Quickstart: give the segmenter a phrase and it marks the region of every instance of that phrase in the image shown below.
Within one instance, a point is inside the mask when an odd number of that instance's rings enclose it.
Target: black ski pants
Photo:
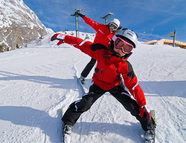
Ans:
[[[90,109],[94,102],[106,92],[110,92],[110,94],[114,96],[124,107],[127,111],[129,111],[132,115],[136,117],[136,119],[140,122],[143,129],[144,130],[150,130],[155,128],[155,124],[153,120],[150,121],[152,122],[148,122],[146,117],[140,117],[139,113],[140,115],[139,107],[136,101],[130,97],[128,92],[121,86],[117,86],[112,89],[108,91],[106,91],[98,87],[98,86],[94,84],[89,88],[89,92],[82,97],[83,98],[79,100],[72,103],[67,110],[64,115],[62,119],[62,122],[63,120],[64,124],[71,125],[73,126],[79,118],[82,113]]]
[[[90,72],[94,65],[95,65],[96,61],[95,59],[91,58],[90,62],[89,62],[83,70],[81,74],[81,76],[85,77],[85,79]]]

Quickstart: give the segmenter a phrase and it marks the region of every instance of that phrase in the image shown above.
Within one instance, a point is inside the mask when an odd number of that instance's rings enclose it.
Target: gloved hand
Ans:
[[[64,42],[65,35],[60,33],[56,33],[58,34],[54,34],[51,38],[51,41],[58,40],[60,41],[56,44],[58,45],[63,44],[61,43],[65,43]]]
[[[145,105],[146,106],[141,106],[140,109],[140,117],[144,117],[148,119],[147,120],[149,123],[151,120],[151,113],[148,107]]]
[[[75,12],[75,15],[79,16],[83,18],[84,18],[85,15],[82,14],[78,12]]]

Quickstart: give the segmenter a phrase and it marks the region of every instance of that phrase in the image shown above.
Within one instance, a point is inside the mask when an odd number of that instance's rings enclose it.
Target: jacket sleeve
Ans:
[[[80,50],[84,53],[95,59],[96,59],[96,57],[94,51],[90,48],[93,43],[89,41],[84,40],[80,38],[75,37],[67,35],[66,34],[64,41],[66,43],[71,45]]]
[[[97,23],[99,22],[94,21],[91,19],[85,16],[84,15],[83,21],[84,19],[85,23],[92,27],[95,31],[99,31],[97,30],[99,29],[101,24]]]
[[[146,101],[144,93],[139,84],[136,76],[134,72],[131,64],[127,61],[125,63],[126,65],[124,66],[126,67],[121,70],[125,72],[122,72],[122,74],[124,81],[125,85],[129,90],[130,92],[136,100],[138,104],[140,107],[146,105]]]

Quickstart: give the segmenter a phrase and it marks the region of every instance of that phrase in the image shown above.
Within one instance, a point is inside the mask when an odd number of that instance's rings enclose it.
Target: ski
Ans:
[[[154,110],[149,111],[151,112],[151,115],[155,122],[156,124],[156,111]]]
[[[64,133],[64,127],[65,129],[64,124],[62,121],[62,137],[63,135],[62,143],[70,143],[71,141],[71,135],[67,133]],[[64,114],[67,109],[68,108],[61,108],[62,118]]]
[[[145,139],[145,143],[155,143],[155,131],[154,131],[154,136],[153,137],[150,137],[150,139]],[[149,111],[151,112],[151,117],[152,117],[152,119],[154,120],[155,123],[156,123],[156,111],[154,110]],[[155,129],[154,130],[155,130]]]
[[[62,123],[62,137],[63,135],[62,143],[70,143],[71,141],[71,132],[69,133],[70,132],[65,132],[65,129],[69,127],[65,126],[63,122]],[[83,94],[85,94],[87,89],[85,88],[80,79],[80,77],[79,79],[76,75],[75,77],[77,78],[78,85],[79,85],[81,90]],[[68,108],[61,108],[61,112],[62,116],[62,118],[65,113],[67,109]]]

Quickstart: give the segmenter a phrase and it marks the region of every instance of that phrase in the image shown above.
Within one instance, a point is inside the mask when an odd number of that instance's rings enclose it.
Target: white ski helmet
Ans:
[[[110,25],[114,25],[118,28],[120,25],[120,21],[119,20],[114,18],[109,24]]]
[[[115,34],[117,35],[115,36],[123,38],[124,40],[129,39],[127,40],[131,41],[134,46],[134,48],[135,48],[138,42],[138,37],[136,33],[131,30],[127,29],[128,28],[124,28]]]

